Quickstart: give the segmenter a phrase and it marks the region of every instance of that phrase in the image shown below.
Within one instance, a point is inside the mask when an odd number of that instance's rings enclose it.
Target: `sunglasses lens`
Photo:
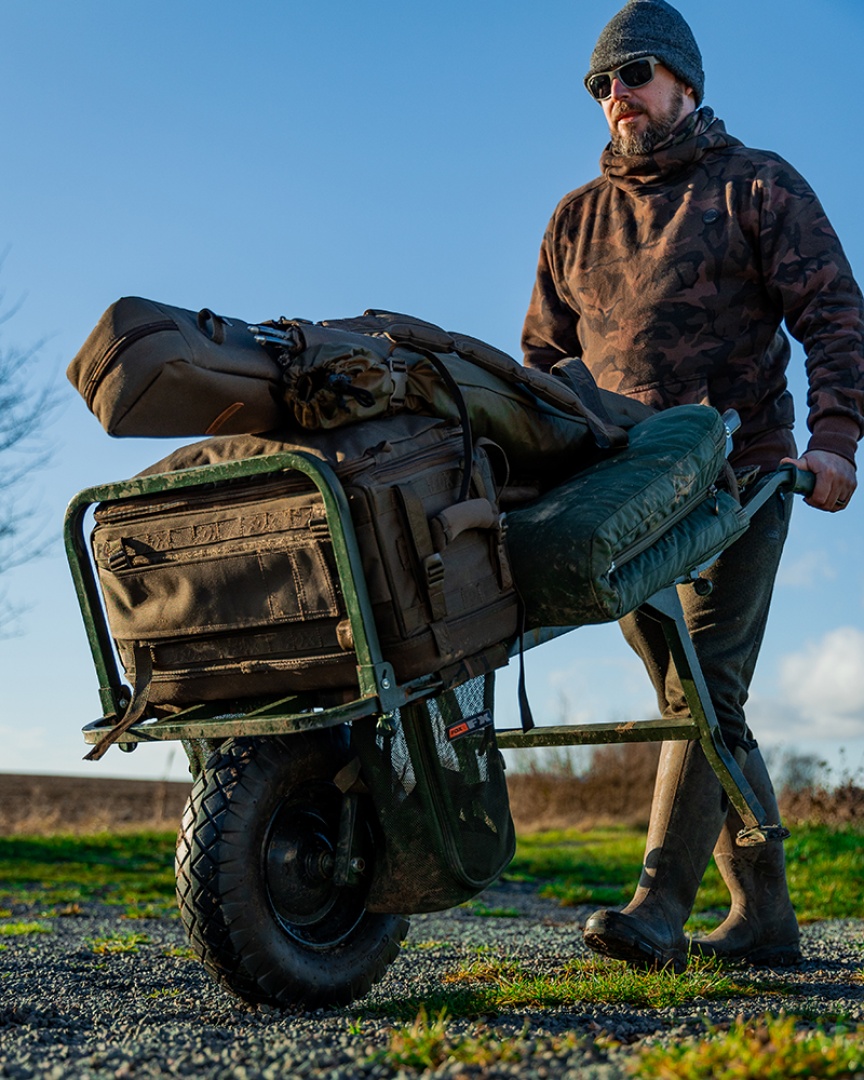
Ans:
[[[623,66],[618,72],[618,76],[626,87],[633,89],[640,87],[650,82],[653,76],[652,66],[649,60],[643,58]]]
[[[588,88],[593,97],[599,101],[605,100],[611,95],[612,81],[609,74],[604,73],[592,77],[588,81]]]
[[[613,71],[596,74],[587,80],[588,90],[597,101],[603,101],[611,97],[613,80],[617,77],[628,89],[635,89],[643,86],[651,82],[654,76],[654,57],[646,57],[632,61]]]

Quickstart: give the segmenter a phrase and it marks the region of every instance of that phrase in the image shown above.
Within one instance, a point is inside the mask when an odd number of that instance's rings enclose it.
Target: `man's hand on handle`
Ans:
[[[826,451],[807,451],[800,459],[784,458],[781,464],[791,464],[802,470],[812,472],[817,480],[812,494],[805,498],[805,502],[818,509],[833,513],[845,509],[857,486],[856,472],[854,466],[843,457]]]

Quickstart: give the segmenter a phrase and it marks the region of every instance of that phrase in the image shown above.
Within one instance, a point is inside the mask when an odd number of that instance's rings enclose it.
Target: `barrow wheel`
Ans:
[[[346,1003],[366,993],[395,959],[409,924],[403,916],[368,913],[364,903],[375,848],[369,815],[358,814],[354,848],[367,867],[354,884],[336,885],[333,876],[343,796],[332,779],[349,758],[346,729],[338,728],[280,737],[231,739],[214,751],[196,780],[186,806],[178,838],[176,860],[177,894],[181,917],[193,948],[217,983],[249,1003],[283,1006],[298,1002],[308,1007]]]

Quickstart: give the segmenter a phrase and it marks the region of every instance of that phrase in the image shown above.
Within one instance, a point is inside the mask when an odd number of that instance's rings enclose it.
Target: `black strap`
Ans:
[[[95,761],[100,760],[112,744],[116,742],[136,723],[142,718],[148,702],[152,673],[152,656],[149,648],[145,643],[135,642],[133,650],[134,672],[132,699],[124,715],[103,737],[82,760]]]
[[[525,605],[517,591],[518,607],[519,639],[519,672],[517,692],[522,730],[527,733],[536,726],[534,720],[527,693],[525,674],[524,645],[525,625],[526,620]]]
[[[581,357],[570,357],[555,365],[550,374],[570,382],[581,400],[591,411],[595,415],[607,425],[615,426],[601,397],[599,388],[590,370]]]

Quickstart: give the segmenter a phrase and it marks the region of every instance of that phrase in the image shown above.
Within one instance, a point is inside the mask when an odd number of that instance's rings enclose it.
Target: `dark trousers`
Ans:
[[[778,494],[756,513],[748,530],[717,559],[703,576],[711,580],[715,588],[708,596],[699,596],[691,585],[678,587],[687,625],[728,747],[750,749],[756,745],[747,725],[744,709],[766,625],[774,583],[788,529],[793,498]],[[661,715],[665,718],[690,715],[662,630],[657,623],[634,611],[619,622],[626,639],[644,663],[656,691]]]

